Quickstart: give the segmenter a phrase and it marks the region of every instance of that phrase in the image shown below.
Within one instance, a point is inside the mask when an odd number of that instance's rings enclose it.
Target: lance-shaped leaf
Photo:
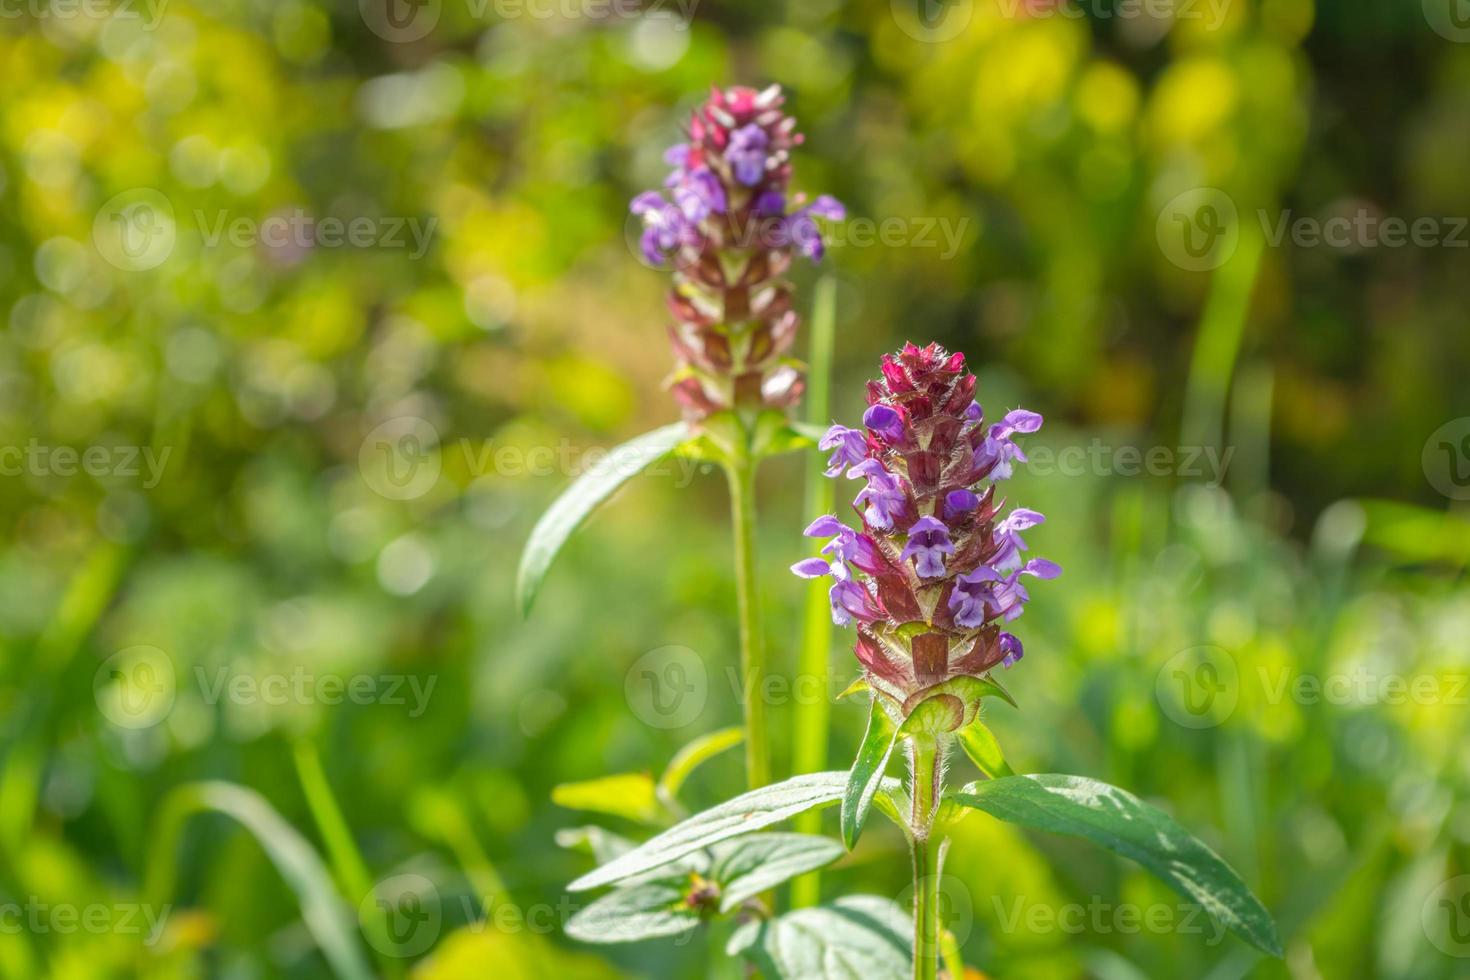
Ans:
[[[841,809],[841,831],[844,844],[849,850],[855,846],[867,817],[874,796],[882,781],[884,772],[897,740],[898,730],[878,698],[874,697],[871,702],[867,729],[853,765],[848,774]]]
[[[726,947],[727,954],[742,956],[751,961],[768,980],[905,980],[912,975],[912,922],[890,899],[860,895],[842,898],[828,905],[795,910],[772,920],[747,922],[736,930]]]
[[[573,915],[566,924],[565,931],[569,937],[586,943],[609,944],[631,942],[650,938],[679,936],[696,928],[701,921],[699,912],[687,903],[685,890],[675,883],[655,882],[615,890],[593,902]]]
[[[663,816],[652,777],[645,773],[627,773],[606,776],[582,782],[560,784],[552,788],[551,798],[553,802],[563,807],[621,817],[644,824],[658,824]]]
[[[620,445],[574,481],[542,516],[533,529],[521,558],[517,579],[518,602],[523,615],[528,613],[549,567],[569,537],[594,509],[629,479],[671,452],[690,436],[689,426],[681,422],[659,428]]]
[[[966,754],[971,760],[988,778],[995,779],[1016,775],[1005,760],[1001,749],[994,735],[985,724],[977,719],[958,733],[958,740]]]
[[[842,856],[844,849],[840,843],[820,836],[795,833],[754,834],[718,845],[712,849],[713,859],[708,875],[721,889],[720,913],[729,912],[747,900],[800,874],[823,867]]]
[[[1279,958],[1282,954],[1280,940],[1270,915],[1239,877],[1214,851],[1180,827],[1171,817],[1117,787],[1082,777],[1056,774],[1038,774],[1002,778],[968,784],[954,795],[954,800],[1020,826],[1084,838],[1140,863],[1188,899],[1196,902],[1213,918],[1257,948]]]
[[[823,772],[796,776],[783,782],[752,790],[694,816],[657,835],[633,850],[573,881],[568,887],[568,891],[582,891],[613,883],[657,868],[714,844],[773,825],[811,808],[831,804],[842,798],[848,775],[843,772]]]

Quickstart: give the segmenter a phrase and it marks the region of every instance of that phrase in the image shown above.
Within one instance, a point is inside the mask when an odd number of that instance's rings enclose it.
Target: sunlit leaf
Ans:
[[[551,795],[553,803],[567,808],[616,816],[647,824],[658,824],[661,811],[652,777],[645,773],[629,773],[612,775],[581,782],[560,784],[553,788]]]
[[[689,436],[688,425],[678,422],[652,431],[620,445],[575,480],[540,518],[531,533],[522,555],[517,577],[518,603],[523,615],[528,613],[549,567],[569,537],[594,509],[629,479],[672,451]]]
[[[911,976],[912,923],[891,899],[861,895],[843,898],[827,905],[795,910],[772,920],[748,922],[737,929],[727,945],[727,953],[742,956],[754,964],[768,980],[904,980]]]
[[[573,915],[566,924],[565,931],[570,938],[586,943],[615,944],[659,937],[679,936],[696,928],[700,922],[699,913],[685,902],[685,889],[668,882],[656,882],[615,890],[593,902]]]
[[[1259,949],[1278,957],[1282,955],[1280,940],[1272,917],[1236,874],[1218,855],[1161,811],[1121,789],[1087,778],[1056,773],[1010,777],[968,784],[954,795],[955,801],[1024,827],[1084,838],[1140,863],[1185,897],[1198,903],[1210,916]]]
[[[770,833],[751,835],[721,844],[712,849],[713,857],[708,876],[721,887],[720,912],[728,912],[747,900],[802,873],[825,866],[843,855],[844,849],[840,843],[820,836],[794,833]]]
[[[716,843],[778,823],[808,809],[833,803],[841,798],[847,781],[846,772],[824,772],[797,776],[782,782],[753,790],[696,815],[651,839],[628,853],[572,882],[567,889],[571,891],[582,891],[609,884],[654,869]]]
[[[1005,760],[999,744],[994,735],[986,725],[978,719],[958,733],[958,741],[968,757],[984,774],[992,779],[1015,775],[1012,769]]]

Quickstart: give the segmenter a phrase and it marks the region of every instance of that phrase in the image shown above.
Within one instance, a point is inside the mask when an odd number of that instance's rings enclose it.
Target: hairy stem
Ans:
[[[933,980],[937,977],[940,948],[940,933],[938,900],[940,880],[939,867],[941,840],[934,833],[934,819],[942,787],[942,757],[934,736],[917,735],[910,742],[911,793],[912,807],[910,824],[914,897],[914,980]]]
[[[748,452],[742,452],[726,466],[730,490],[733,528],[734,532],[741,661],[742,697],[744,714],[747,782],[750,788],[757,788],[770,783],[770,751],[767,734],[764,696],[766,667],[758,597],[755,552],[755,461]]]

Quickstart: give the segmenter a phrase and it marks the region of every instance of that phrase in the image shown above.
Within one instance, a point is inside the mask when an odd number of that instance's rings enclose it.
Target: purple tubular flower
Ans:
[[[984,412],[983,408],[978,401],[972,401],[966,409],[964,413],[964,419],[968,422],[977,423],[983,420],[984,416]]]
[[[988,477],[993,480],[1009,479],[1012,475],[1014,461],[1026,462],[1027,458],[1022,450],[1011,441],[1016,433],[1025,434],[1037,432],[1042,424],[1042,416],[1037,413],[1018,408],[1007,413],[1001,422],[993,426],[974,455],[974,463],[977,470],[988,470]]]
[[[939,520],[931,516],[923,516],[908,529],[908,539],[900,555],[900,561],[914,557],[916,570],[921,578],[938,578],[945,574],[944,554],[954,554],[954,546],[950,539],[948,528]]]
[[[868,571],[876,570],[879,562],[876,549],[872,541],[843,524],[833,515],[824,515],[812,523],[804,533],[810,537],[834,537],[822,550],[831,558],[812,557],[796,563],[790,567],[797,576],[810,579],[830,575],[835,579],[829,591],[833,620],[839,625],[848,625],[855,617],[869,623],[881,617],[882,613],[867,589],[854,580],[849,561]]]
[[[973,571],[957,576],[948,603],[957,624],[968,629],[979,628],[984,624],[992,595],[992,584],[999,578],[994,570],[986,566],[980,566]]]
[[[866,457],[866,438],[860,430],[853,429],[834,423],[827,431],[819,443],[819,448],[834,451],[829,460],[825,475],[829,477],[836,477],[845,469],[859,465]]]
[[[1012,634],[1004,632],[1000,634],[999,641],[1000,648],[1005,655],[1001,663],[1009,669],[1025,655],[1021,640]]]
[[[787,235],[802,254],[813,261],[820,261],[825,253],[825,245],[820,230],[814,220],[814,216],[836,221],[844,220],[846,213],[845,207],[830,195],[821,195],[812,204],[793,213],[787,218]]]
[[[1020,552],[1028,549],[1019,532],[1043,523],[1045,519],[1040,513],[1024,508],[1017,508],[995,527],[996,554],[992,560],[996,569],[1007,570],[1019,568],[1021,564]]]
[[[760,126],[752,123],[733,131],[724,156],[730,163],[736,180],[747,187],[757,185],[765,172],[769,137]]]
[[[715,175],[707,167],[675,174],[673,178],[673,198],[688,221],[697,224],[712,213],[723,214],[727,208],[725,192]]]
[[[907,499],[904,489],[895,476],[884,469],[879,461],[870,458],[849,470],[849,477],[867,477],[868,483],[853,501],[855,505],[867,504],[864,514],[865,521],[874,527],[883,530],[893,529],[895,519],[906,507]]]
[[[903,417],[898,411],[886,405],[878,404],[867,409],[863,417],[864,425],[891,443],[901,441],[905,431]]]

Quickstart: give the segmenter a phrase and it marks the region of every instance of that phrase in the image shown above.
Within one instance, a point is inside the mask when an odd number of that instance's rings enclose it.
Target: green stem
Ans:
[[[755,462],[746,448],[741,451],[726,467],[730,490],[732,519],[734,532],[741,661],[742,698],[744,711],[747,782],[752,790],[770,783],[770,751],[766,727],[765,682],[766,667],[758,600],[755,552]]]
[[[911,845],[914,894],[914,980],[937,980],[940,951],[939,898],[941,840],[933,833],[935,813],[941,790],[942,769],[941,754],[933,736],[917,735],[910,741],[911,787]]]

